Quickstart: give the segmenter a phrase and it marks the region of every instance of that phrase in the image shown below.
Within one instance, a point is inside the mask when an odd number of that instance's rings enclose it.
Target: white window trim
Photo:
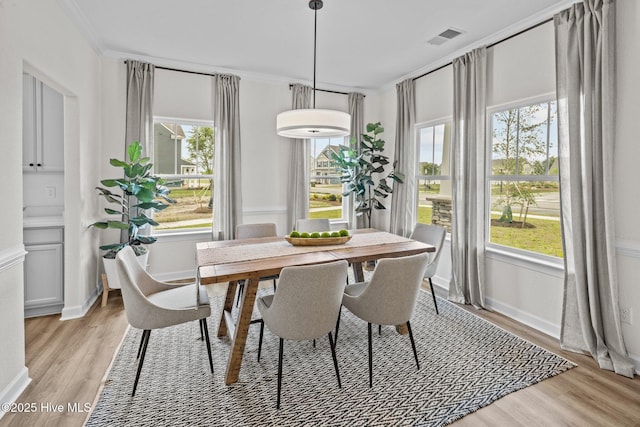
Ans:
[[[414,141],[416,153],[416,170],[419,170],[420,158],[420,140],[419,135],[422,128],[433,127],[440,125],[446,125],[448,122],[452,128],[453,126],[453,116],[447,116],[445,117],[417,123],[414,126]],[[416,182],[416,187],[417,192],[415,196],[415,216],[413,220],[416,224],[418,219],[418,212],[420,200],[417,193],[419,193],[419,180],[422,179],[445,181],[451,180],[451,169],[449,175],[422,175],[416,174],[413,178]],[[450,140],[448,149],[449,151],[449,163],[451,163],[452,155],[452,140]]]
[[[564,272],[564,258],[557,257],[489,242],[490,236],[491,200],[490,183],[492,182],[491,161],[486,161],[486,180],[485,185],[490,188],[485,197],[485,248],[487,257],[517,265],[536,271],[540,271],[563,278]],[[510,109],[520,108],[539,103],[557,101],[556,92],[550,92],[545,94],[523,99],[517,101],[491,106],[486,109],[486,128],[485,151],[486,159],[492,159],[492,127],[491,118],[494,113]],[[541,179],[526,179],[532,176],[510,176],[504,175],[505,179],[510,177],[525,181],[532,180],[539,181],[558,181],[559,176],[554,179],[547,175],[541,175]]]

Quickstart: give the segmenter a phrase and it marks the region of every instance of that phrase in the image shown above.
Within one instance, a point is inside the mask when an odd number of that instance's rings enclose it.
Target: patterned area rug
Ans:
[[[215,338],[223,297],[212,297],[213,314],[209,321],[215,373],[211,376],[205,345],[199,339],[199,327],[197,322],[152,332],[145,362],[135,398],[130,396],[136,370],[136,355],[142,331],[129,329],[113,364],[98,402],[88,420],[86,426],[179,426],[183,425],[252,426],[345,425],[349,426],[392,425],[440,426],[448,424],[493,402],[506,395],[568,370],[575,366],[571,362],[523,340],[442,299],[438,300],[440,315],[436,315],[430,293],[421,292],[416,313],[412,322],[421,368],[417,371],[408,336],[398,335],[393,327],[383,327],[381,335],[373,334],[374,388],[368,388],[367,325],[343,308],[337,351],[343,389],[337,387],[328,339],[319,340],[315,349],[310,341],[301,342],[285,341],[281,410],[276,410],[276,392],[278,339],[265,329],[261,362],[256,362],[259,324],[250,327],[239,383],[225,387],[223,378],[230,345],[229,338]]]

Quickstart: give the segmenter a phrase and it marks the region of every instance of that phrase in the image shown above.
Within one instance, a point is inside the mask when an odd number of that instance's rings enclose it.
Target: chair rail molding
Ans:
[[[0,250],[0,273],[16,265],[23,263],[25,258],[26,252],[23,244],[19,244],[12,247]]]
[[[636,258],[640,258],[640,241],[632,240],[616,239],[616,252],[620,255],[624,255]]]

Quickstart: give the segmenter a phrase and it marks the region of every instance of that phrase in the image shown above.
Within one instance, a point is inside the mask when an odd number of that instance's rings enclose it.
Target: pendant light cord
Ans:
[[[314,59],[313,66],[314,70],[313,75],[313,107],[315,110],[316,106],[316,62],[317,52],[316,54],[317,46],[317,8],[318,7],[314,8]]]

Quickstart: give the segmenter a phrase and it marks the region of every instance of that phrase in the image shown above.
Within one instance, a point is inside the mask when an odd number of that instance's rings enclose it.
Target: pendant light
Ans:
[[[315,108],[316,80],[316,57],[317,35],[317,11],[323,7],[323,0],[309,0],[309,8],[314,10],[314,63],[313,86],[313,109],[299,109],[282,112],[277,115],[277,134],[285,137],[302,139],[347,136],[350,134],[350,115],[344,112],[333,110]]]

